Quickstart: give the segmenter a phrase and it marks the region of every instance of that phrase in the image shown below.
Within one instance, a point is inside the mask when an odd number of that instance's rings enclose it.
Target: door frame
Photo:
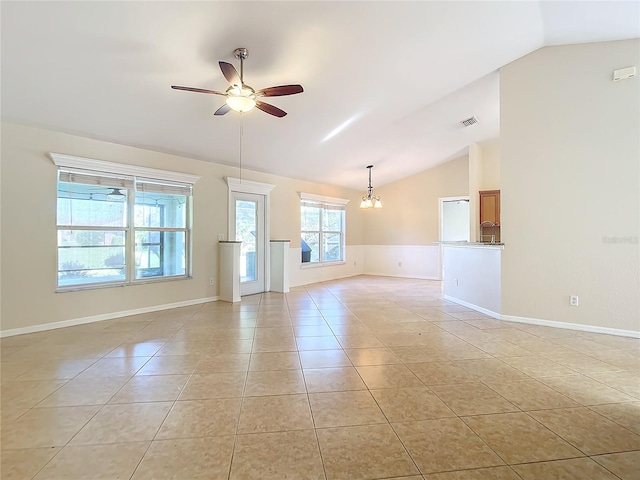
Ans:
[[[452,201],[465,201],[470,202],[470,196],[466,195],[467,196],[461,195],[463,196],[441,197],[438,199],[439,203],[438,213],[439,219],[438,223],[439,227],[438,237],[438,241],[442,242],[444,215],[443,216],[444,208],[444,203]],[[442,243],[439,243],[440,248],[439,257],[439,264],[440,280],[444,280],[444,270],[443,253],[444,247]],[[469,240],[470,242],[473,234],[470,228],[469,235]],[[472,214],[470,208],[469,215],[471,219]]]
[[[270,208],[270,193],[276,185],[259,182],[250,181],[231,177],[224,177],[228,187],[228,206],[227,239],[232,240],[229,236],[232,230],[231,219],[236,217],[232,209],[236,209],[233,199],[233,193],[246,193],[260,195],[264,196],[264,257],[263,274],[264,272],[264,292],[270,291]]]
[[[265,282],[266,274],[264,270],[266,265],[266,253],[264,249],[265,233],[265,196],[263,195],[239,192],[232,192],[232,201],[235,208],[231,208],[229,222],[229,237],[238,241],[238,206],[240,202],[247,206],[252,205],[254,225],[252,229],[253,231],[253,239],[255,250],[254,265],[254,269],[252,278],[243,278],[242,269],[240,271],[240,296],[245,296],[263,293],[267,291]],[[241,243],[240,258],[240,265],[242,266],[244,243]],[[245,261],[249,261],[249,257],[245,257]],[[247,242],[252,240],[246,238]]]

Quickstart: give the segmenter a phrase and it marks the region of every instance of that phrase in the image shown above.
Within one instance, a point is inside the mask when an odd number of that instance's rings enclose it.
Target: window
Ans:
[[[135,199],[134,220],[135,242],[135,279],[155,277],[182,276],[187,274],[186,264],[188,239],[187,216],[187,206],[191,193],[191,187],[184,185],[171,185],[145,180],[137,179],[135,183]]]
[[[344,253],[345,237],[345,212],[347,200],[306,194],[301,194],[301,245],[302,255],[301,260],[303,264],[322,264],[334,262],[342,262],[346,259]]]
[[[59,165],[57,203],[57,248],[58,252],[57,285],[59,290],[115,285],[124,285],[162,279],[187,278],[190,274],[190,212],[193,184],[117,173],[78,169]],[[118,170],[128,170],[126,166],[111,164]],[[132,167],[147,174],[155,170]],[[166,178],[171,172],[158,171]],[[83,159],[90,163],[108,163]],[[56,154],[51,154],[56,163]]]
[[[68,287],[93,283],[121,283],[127,280],[126,263],[127,211],[128,195],[133,182],[127,178],[108,177],[96,175],[76,174],[66,171],[59,171],[57,210],[58,242],[58,287]]]

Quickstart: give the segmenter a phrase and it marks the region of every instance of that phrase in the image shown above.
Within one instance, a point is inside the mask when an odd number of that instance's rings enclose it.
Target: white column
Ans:
[[[287,293],[290,291],[289,272],[289,250],[290,240],[270,240],[270,261],[271,265],[270,272],[270,291],[282,293]]]
[[[479,192],[482,181],[482,151],[479,145],[474,143],[469,146],[469,184],[470,236],[470,241],[479,241],[478,234],[479,218],[480,214],[479,205]]]
[[[230,302],[241,302],[240,287],[240,247],[242,242],[236,241],[219,241],[219,262],[220,296],[220,300]]]

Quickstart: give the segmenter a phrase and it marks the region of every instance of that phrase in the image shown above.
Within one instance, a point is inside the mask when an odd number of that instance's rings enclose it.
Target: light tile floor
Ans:
[[[271,293],[246,297],[238,304],[218,302],[2,339],[1,479],[252,479],[509,479],[640,479],[640,340],[499,321],[443,300],[440,282],[372,277],[357,277],[294,289],[287,295]]]

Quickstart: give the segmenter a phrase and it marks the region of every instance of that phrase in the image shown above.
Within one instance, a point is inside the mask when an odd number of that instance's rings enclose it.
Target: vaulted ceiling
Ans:
[[[268,99],[289,114],[281,120],[254,109],[243,116],[242,159],[246,169],[361,189],[366,180],[366,165],[374,164],[376,185],[382,185],[459,156],[470,143],[487,141],[499,137],[499,67],[544,46],[640,37],[640,3],[608,1],[335,2],[241,2],[1,2],[2,112],[3,120],[229,165],[239,165],[241,115],[232,112],[219,118],[212,114],[223,103],[224,97],[171,90],[172,84],[224,91],[228,86],[218,67],[218,60],[239,64],[232,54],[237,46],[250,49],[244,72],[245,82],[256,88],[300,82],[306,91],[299,95]],[[459,121],[474,115],[480,123],[464,129]]]

